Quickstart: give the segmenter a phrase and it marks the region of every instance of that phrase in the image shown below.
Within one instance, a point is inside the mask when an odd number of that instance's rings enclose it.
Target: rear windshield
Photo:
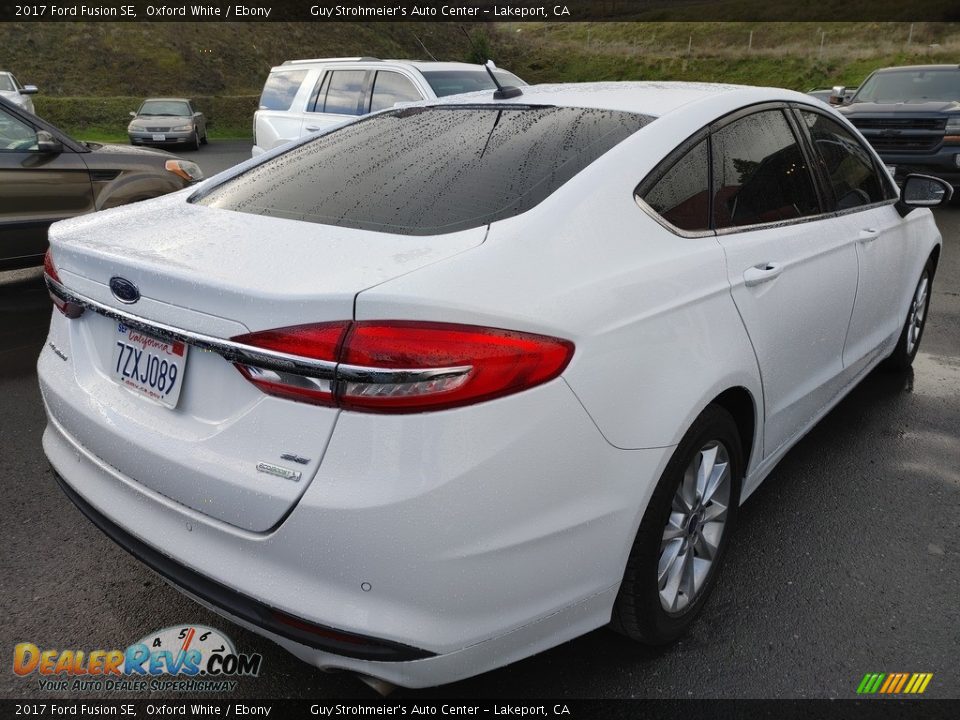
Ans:
[[[295,148],[213,189],[194,202],[212,207],[338,226],[411,235],[433,235],[468,229],[523,213],[541,202],[583,168],[653,119],[646,115],[597,109],[487,105],[406,108],[371,116]]]
[[[894,103],[898,102],[917,103],[933,101],[960,101],[960,70],[953,68],[946,69],[928,69],[900,70],[876,73],[866,81],[856,94],[853,102]]]
[[[457,94],[493,89],[495,85],[485,69],[475,70],[421,71],[424,77],[438,98]],[[495,70],[494,73],[502,86],[526,86],[525,82],[511,73],[501,70]]]

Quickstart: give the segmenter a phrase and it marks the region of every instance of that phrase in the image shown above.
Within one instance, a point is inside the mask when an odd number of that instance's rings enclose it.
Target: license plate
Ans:
[[[177,405],[181,391],[188,351],[188,346],[181,342],[173,342],[160,339],[118,323],[113,351],[112,375],[115,381],[130,390],[172,409]]]
[[[152,140],[155,141],[164,141],[167,139],[166,138],[165,134],[153,134],[152,136]]]

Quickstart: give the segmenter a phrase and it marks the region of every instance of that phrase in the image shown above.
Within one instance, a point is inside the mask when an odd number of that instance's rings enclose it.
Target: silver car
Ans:
[[[130,112],[132,119],[128,126],[128,133],[131,145],[144,145],[159,146],[184,144],[197,151],[201,144],[207,144],[207,124],[203,113],[195,111],[190,100],[182,98],[150,98],[145,100],[136,112]]]
[[[12,73],[5,71],[0,71],[0,96],[31,113],[35,113],[33,101],[31,96],[39,91],[35,85],[22,85]]]

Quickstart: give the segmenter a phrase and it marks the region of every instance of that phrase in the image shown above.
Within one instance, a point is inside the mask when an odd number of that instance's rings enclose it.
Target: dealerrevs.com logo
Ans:
[[[170,626],[149,635],[121,650],[42,649],[27,641],[14,647],[13,672],[22,677],[38,676],[39,689],[44,691],[87,692],[229,692],[234,690],[239,682],[233,678],[258,676],[262,663],[262,655],[238,653],[232,641],[221,631],[201,625]]]

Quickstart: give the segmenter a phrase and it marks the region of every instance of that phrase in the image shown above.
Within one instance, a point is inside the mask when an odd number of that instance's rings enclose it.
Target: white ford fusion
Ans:
[[[951,190],[939,180],[911,175],[900,193],[876,155],[844,118],[802,94],[765,88],[638,83],[533,87],[503,100],[486,95],[381,112],[279,151],[175,195],[53,225],[45,276],[56,307],[38,371],[49,420],[42,443],[66,495],[111,538],[198,601],[321,668],[342,668],[407,686],[436,685],[498,667],[607,624],[644,643],[669,643],[694,622],[716,578],[738,509],[789,448],[877,364],[908,367],[918,350],[942,242],[929,208],[949,198]]]

